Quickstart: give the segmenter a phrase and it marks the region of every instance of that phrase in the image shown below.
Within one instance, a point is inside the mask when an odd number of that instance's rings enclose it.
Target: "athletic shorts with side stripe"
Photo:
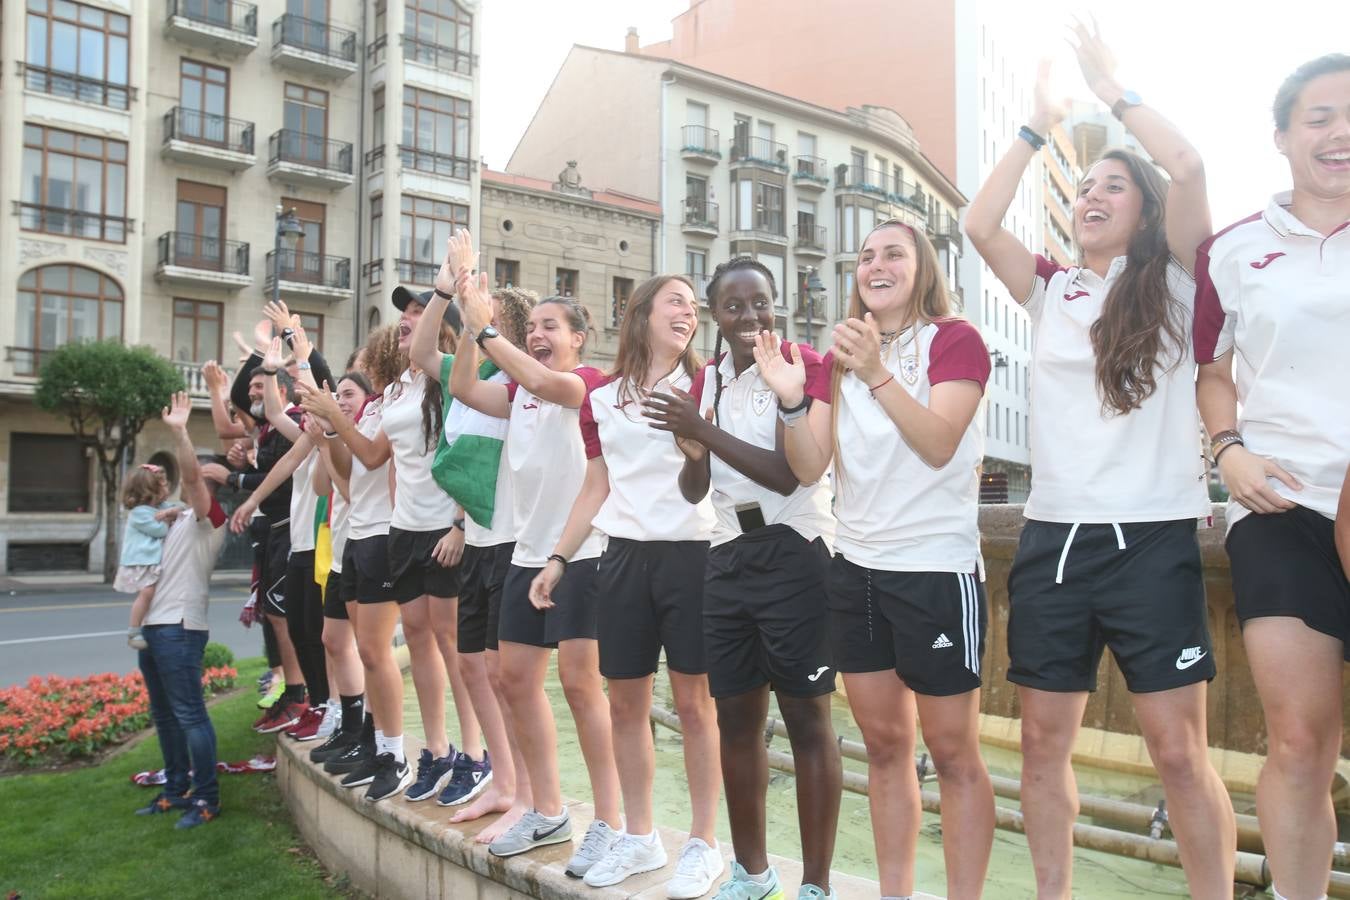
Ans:
[[[842,673],[863,673],[893,669],[910,690],[929,696],[951,696],[981,687],[981,665],[987,621],[984,587],[976,573],[900,572],[860,567],[837,553],[832,560],[828,584],[830,623],[835,665]]]
[[[290,552],[290,539],[289,518],[277,523],[270,523],[264,539],[264,549],[259,581],[260,599],[264,612],[268,615],[285,618],[286,614],[286,577]]]
[[[711,696],[718,699],[735,696],[768,685],[777,693],[795,697],[812,697],[833,692],[835,684],[825,587],[830,555],[822,539],[808,541],[789,525],[777,524],[749,532],[709,550],[704,589],[704,638]]]

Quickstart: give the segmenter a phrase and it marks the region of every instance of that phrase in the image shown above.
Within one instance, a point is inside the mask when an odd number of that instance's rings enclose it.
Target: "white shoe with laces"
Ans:
[[[725,864],[719,851],[699,838],[690,838],[680,851],[674,877],[667,883],[667,896],[672,900],[692,900],[705,894],[711,889],[715,880],[723,873]]]
[[[588,828],[578,849],[568,862],[564,872],[570,877],[581,878],[598,862],[607,855],[621,836],[621,832],[612,828],[605,821],[596,819]]]
[[[591,887],[605,887],[618,884],[630,876],[647,872],[663,867],[667,861],[666,853],[658,835],[654,834],[646,839],[623,833],[614,844],[609,853],[589,868],[583,879],[585,884]]]

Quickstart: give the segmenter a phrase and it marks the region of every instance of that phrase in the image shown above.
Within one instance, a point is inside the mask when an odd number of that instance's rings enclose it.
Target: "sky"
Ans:
[[[1262,208],[1271,194],[1288,187],[1288,167],[1272,144],[1271,101],[1281,81],[1300,63],[1329,52],[1350,52],[1350,4],[1342,0],[1224,0],[1136,0],[1132,2],[981,0],[1004,48],[1017,48],[1030,68],[1042,55],[1053,59],[1056,85],[1062,93],[1090,100],[1060,27],[1074,14],[1095,15],[1119,62],[1120,80],[1178,125],[1203,155],[1216,228]],[[484,0],[479,9],[483,19],[480,153],[489,166],[502,170],[573,43],[622,50],[627,26],[637,26],[643,45],[670,38],[672,19],[688,7],[688,0],[586,0],[568,5],[540,0]],[[848,0],[835,0],[827,7],[830,15],[847,15]],[[603,184],[602,173],[582,173],[591,184]]]

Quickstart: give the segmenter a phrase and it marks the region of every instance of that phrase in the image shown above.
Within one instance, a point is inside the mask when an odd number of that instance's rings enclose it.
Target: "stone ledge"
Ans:
[[[441,807],[430,801],[410,805],[398,798],[368,804],[359,792],[348,791],[306,758],[310,746],[279,739],[277,750],[277,780],[301,834],[326,868],[335,873],[345,873],[355,885],[379,898],[443,898],[447,900],[626,900],[665,900],[665,882],[673,875],[674,857],[686,834],[668,828],[659,830],[671,862],[660,870],[633,877],[613,888],[593,889],[565,875],[564,868],[573,851],[573,843],[561,844],[506,859],[494,857],[472,839],[495,817],[455,826],[448,821],[457,809]],[[876,881],[836,874],[831,877],[840,900],[873,900],[879,893]],[[801,875],[800,862],[771,856],[788,896],[793,896]],[[593,809],[586,803],[567,801],[577,842],[593,819]],[[408,755],[413,758],[422,749],[409,741]],[[938,900],[930,895],[915,894],[928,900]]]

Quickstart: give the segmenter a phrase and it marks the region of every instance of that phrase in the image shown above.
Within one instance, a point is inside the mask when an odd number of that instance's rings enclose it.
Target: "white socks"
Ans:
[[[399,763],[405,763],[403,744],[403,736],[389,737],[377,728],[375,732],[376,754],[391,753]]]
[[[756,874],[747,872],[746,874],[748,879],[754,883],[763,885],[769,883],[770,877],[771,869],[766,869],[764,872]]]
[[[1276,887],[1272,883],[1271,888],[1274,900],[1290,900],[1280,893]],[[1327,895],[1323,894],[1318,900],[1327,900]]]

